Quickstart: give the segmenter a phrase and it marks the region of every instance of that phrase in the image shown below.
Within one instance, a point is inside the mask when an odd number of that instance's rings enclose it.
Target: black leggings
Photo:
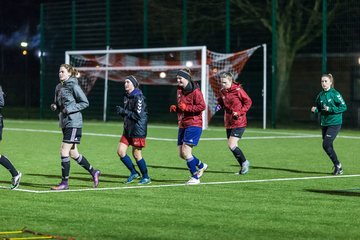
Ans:
[[[341,128],[341,125],[332,125],[330,126],[323,126],[322,129],[322,137],[323,141],[322,146],[324,150],[330,158],[334,165],[339,165],[339,162],[335,151],[334,150],[333,143],[335,139]]]

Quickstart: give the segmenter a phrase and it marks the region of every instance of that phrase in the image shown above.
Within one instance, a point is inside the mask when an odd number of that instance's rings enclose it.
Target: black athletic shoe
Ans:
[[[333,175],[339,175],[343,174],[343,170],[341,164],[337,165],[335,165],[334,168]]]

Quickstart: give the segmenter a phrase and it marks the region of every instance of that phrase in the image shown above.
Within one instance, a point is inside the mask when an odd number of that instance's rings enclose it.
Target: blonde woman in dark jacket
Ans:
[[[53,111],[59,110],[59,124],[62,129],[63,137],[60,154],[61,154],[62,180],[59,184],[51,188],[53,190],[64,190],[68,189],[68,182],[70,170],[70,158],[74,159],[80,165],[90,173],[93,179],[94,187],[98,187],[99,181],[100,171],[93,168],[85,157],[79,153],[77,146],[81,141],[83,121],[81,111],[89,106],[88,100],[78,83],[77,79],[80,75],[78,71],[75,68],[68,64],[63,64],[60,66],[59,73],[60,85],[56,86],[55,98],[55,102],[50,106]]]

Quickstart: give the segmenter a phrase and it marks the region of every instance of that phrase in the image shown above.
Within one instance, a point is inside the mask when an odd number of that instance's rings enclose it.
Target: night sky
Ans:
[[[38,32],[39,18],[40,0],[22,0],[18,1],[8,0],[0,0],[1,5],[0,10],[0,43],[2,47],[9,48],[18,48],[21,41],[29,41],[29,49],[38,48],[39,44],[39,30]]]
[[[17,98],[26,95],[25,99],[26,103],[34,106],[38,104],[38,93],[40,78],[40,61],[38,55],[40,44],[40,35],[39,31],[40,15],[40,4],[50,1],[38,0],[0,0],[0,83],[7,93],[8,105],[16,104]],[[19,45],[23,41],[28,42],[27,55],[22,54],[24,49]],[[27,92],[19,94],[18,88],[28,88]]]

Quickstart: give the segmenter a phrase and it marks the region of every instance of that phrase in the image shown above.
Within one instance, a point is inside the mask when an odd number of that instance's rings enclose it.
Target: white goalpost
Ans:
[[[103,98],[97,101],[102,101],[102,118],[105,122],[108,118],[108,109],[109,81],[123,82],[126,76],[131,75],[136,76],[141,85],[176,85],[176,75],[177,71],[185,67],[191,70],[194,81],[199,82],[200,87],[206,103],[206,109],[203,113],[203,129],[206,129],[211,118],[215,114],[214,109],[217,94],[220,88],[219,73],[223,71],[231,71],[237,77],[248,59],[259,46],[240,52],[228,54],[215,53],[207,50],[206,46],[195,46],[191,47],[146,48],[140,49],[117,49],[95,50],[69,51],[65,51],[65,63],[70,64],[79,70],[81,74],[80,84],[87,94],[90,94],[95,82],[100,79],[104,81],[103,85]],[[263,97],[263,128],[266,129],[266,44],[262,44],[264,54]]]

